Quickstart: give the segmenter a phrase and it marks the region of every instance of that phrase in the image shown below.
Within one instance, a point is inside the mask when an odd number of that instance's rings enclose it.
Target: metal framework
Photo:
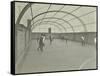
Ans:
[[[96,10],[86,13],[80,16],[77,16],[73,14],[71,14],[82,7],[80,5],[79,7],[75,9],[70,12],[62,11],[62,9],[63,9],[65,5],[60,8],[61,9],[55,10],[49,11],[49,10],[51,6],[51,3],[49,6],[47,10],[43,12],[38,14],[39,15],[35,15],[33,18],[32,5],[34,5],[34,3],[28,3],[22,10],[18,17],[17,22],[16,20],[16,24],[20,24],[20,22],[22,18],[26,11],[30,8],[31,12],[32,19],[31,22],[38,17],[42,15],[44,15],[43,19],[42,17],[40,24],[39,22],[40,26],[41,24],[42,23],[44,19],[46,19],[45,16],[46,18],[46,14],[49,13],[54,13],[55,11],[55,14],[50,18],[48,18],[50,21],[50,19],[54,19],[53,16],[54,16],[58,13],[62,13],[66,14],[62,17],[54,21],[56,22],[58,20],[62,20],[68,24],[70,24],[68,25],[72,28],[73,32],[75,31],[74,28],[69,21],[76,19],[79,21],[81,21],[79,22],[83,25],[80,25],[84,28],[84,32],[87,32],[86,24],[84,23],[82,19],[79,18],[87,15],[96,11]],[[63,19],[63,18],[67,16],[70,15],[74,17],[74,18],[71,19],[67,21]],[[31,26],[36,26],[32,24]],[[36,21],[37,22],[32,22],[34,23],[38,22]],[[41,9],[42,9],[42,8],[41,7]],[[40,10],[40,9],[39,8],[39,10]],[[39,20],[40,20],[40,19],[39,18]],[[48,23],[48,22],[47,21],[47,23]]]
[[[49,13],[56,12],[68,14],[75,17],[75,18],[79,20],[84,28],[84,32],[88,31],[87,30],[85,24],[80,18],[75,15],[65,11],[63,11],[54,10],[52,11],[43,12],[35,16],[34,16],[32,20],[33,20],[39,16],[44,15],[42,14]]]
[[[57,30],[58,28],[60,32],[61,32],[65,31],[63,32],[67,31],[62,27],[58,26],[60,25],[56,23],[54,23],[51,21],[43,21],[41,24],[42,27],[42,24],[49,24],[57,28]],[[37,26],[33,26],[32,29],[36,28],[38,26],[40,25],[37,25]]]
[[[44,22],[49,22],[54,24],[58,24],[55,26],[59,26],[61,27],[65,30],[63,31],[67,31],[65,27],[63,26],[61,26],[63,25],[59,23],[54,21],[42,21]],[[39,24],[35,24],[37,25],[33,26],[31,30],[32,30],[38,26],[41,26]],[[45,23],[47,24],[49,23]],[[40,18],[40,20],[41,20],[41,19]]]
[[[72,25],[67,21],[63,19],[54,17],[48,17],[43,19],[53,19],[60,20],[69,25],[73,32],[75,32],[75,31]],[[38,19],[38,20],[34,22],[34,27],[35,25],[35,24],[41,20],[42,19]],[[64,27],[62,24],[59,26],[63,26]],[[52,21],[55,22],[56,24],[56,21]],[[32,23],[32,25],[33,25],[33,24]],[[66,29],[66,28],[65,27],[65,29]]]

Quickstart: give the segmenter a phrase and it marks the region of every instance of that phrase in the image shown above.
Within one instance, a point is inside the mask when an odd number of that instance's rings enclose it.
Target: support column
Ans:
[[[51,28],[48,28],[48,33],[51,34]]]
[[[31,39],[31,20],[29,19],[28,18],[27,23],[28,32],[29,36],[28,34],[29,38],[29,42]]]
[[[27,22],[27,27],[25,31],[25,48],[31,39],[31,20],[28,19]]]
[[[48,28],[49,39],[51,36],[51,28]]]

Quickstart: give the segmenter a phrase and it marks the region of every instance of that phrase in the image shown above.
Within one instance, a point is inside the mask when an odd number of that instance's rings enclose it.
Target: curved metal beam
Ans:
[[[47,14],[48,13],[45,13],[40,23],[41,24],[43,20]],[[51,8],[51,4],[50,3],[46,11],[46,12]]]
[[[22,10],[17,19],[16,24],[20,24],[21,19],[25,13],[32,4],[33,3],[28,3]]]
[[[55,17],[48,17],[43,19],[55,19],[60,20],[64,22],[69,25],[73,32],[75,32],[74,28],[73,27],[70,23],[70,22],[67,21],[63,19]],[[40,21],[42,20],[40,19],[38,19],[38,20],[34,22],[34,26],[35,24],[36,23]],[[56,22],[56,21],[55,20],[55,22]],[[32,23],[32,25],[33,25],[33,24]]]
[[[56,12],[68,14],[75,17],[75,18],[79,20],[84,28],[84,32],[88,31],[87,30],[85,24],[80,18],[75,15],[65,11],[54,10],[52,11],[43,12],[33,17],[32,20],[33,20],[39,16],[44,15],[42,14],[49,13]]]
[[[19,24],[21,20],[21,19],[30,6],[31,5],[33,4],[28,3],[22,10],[18,17],[18,18],[16,22],[16,24]],[[83,21],[78,17],[70,13],[64,11],[58,11],[60,12],[66,13],[71,15],[77,18],[82,24],[85,29],[84,31],[87,31],[86,27]],[[48,13],[49,11],[48,12],[44,12],[39,14],[32,18],[32,20],[39,16],[40,15],[45,14],[43,13]],[[58,12],[57,10],[55,11],[50,11],[53,12]]]
[[[62,28],[61,28],[57,25],[51,22],[46,23],[48,22],[47,21],[43,21],[41,24],[41,25],[44,24],[48,24],[52,25],[57,28],[60,29],[58,30],[62,32]],[[35,26],[34,29],[36,28]],[[64,29],[63,31],[65,31]],[[38,26],[39,26],[39,25],[38,24]]]
[[[66,32],[67,30],[67,29],[61,25],[61,24],[54,21],[42,21],[45,22],[49,22],[54,23],[58,25],[64,29]],[[31,30],[32,30],[38,26],[41,26],[37,24],[38,25],[33,26]]]
[[[25,13],[32,4],[33,3],[28,3],[22,10],[17,19],[16,24],[20,24],[21,19]],[[64,28],[64,27],[63,26],[63,28]]]

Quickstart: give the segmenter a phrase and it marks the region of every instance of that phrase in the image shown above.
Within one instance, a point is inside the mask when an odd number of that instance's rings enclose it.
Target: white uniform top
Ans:
[[[82,35],[81,39],[84,40],[85,39]]]
[[[45,36],[41,36],[43,37],[43,44],[45,40]]]
[[[96,38],[94,38],[94,42],[96,43]]]

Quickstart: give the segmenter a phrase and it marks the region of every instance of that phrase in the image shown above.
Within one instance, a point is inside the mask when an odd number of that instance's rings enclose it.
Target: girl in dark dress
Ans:
[[[42,51],[43,53],[43,47],[45,46],[44,42],[45,38],[45,36],[41,35],[39,39],[39,45],[38,50]]]

